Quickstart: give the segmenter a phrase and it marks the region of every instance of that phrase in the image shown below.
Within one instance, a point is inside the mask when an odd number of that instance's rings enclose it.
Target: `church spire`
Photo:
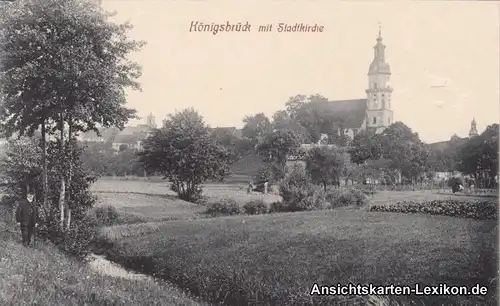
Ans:
[[[148,115],[147,120],[147,126],[151,128],[156,128],[155,116],[154,116],[152,112]]]
[[[471,127],[469,133],[469,137],[479,136],[478,135],[476,124],[475,118],[474,117],[471,123]]]
[[[367,74],[390,74],[390,67],[385,61],[385,52],[386,46],[382,43],[383,39],[381,33],[381,26],[379,23],[379,27],[378,36],[376,40],[377,42],[375,46],[373,47],[374,49],[374,57],[372,62],[369,68],[369,73]]]

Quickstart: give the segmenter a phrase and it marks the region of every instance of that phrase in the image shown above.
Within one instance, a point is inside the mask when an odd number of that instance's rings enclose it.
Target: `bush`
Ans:
[[[448,200],[435,200],[433,201],[426,201],[422,202],[408,201],[399,202],[395,205],[375,205],[370,208],[370,211],[387,212],[412,213],[422,213],[436,215],[443,215],[456,217],[469,218],[483,220],[493,220],[498,218],[498,213],[497,211],[498,201],[470,201]]]
[[[283,206],[278,208],[285,210],[283,212],[289,212],[311,210],[322,209],[326,204],[325,192],[318,186],[314,185],[304,171],[298,169],[294,169],[282,180],[279,186],[279,190],[280,194],[283,199]],[[279,207],[274,207],[275,209]]]
[[[334,207],[357,206],[365,206],[368,202],[367,196],[360,190],[356,189],[348,188],[334,188],[329,190],[326,196],[326,200]]]
[[[211,203],[207,205],[206,214],[213,216],[213,217],[223,215],[236,215],[241,214],[242,210],[240,206],[238,204],[234,199],[223,199],[219,202],[213,203]]]
[[[15,205],[17,200],[15,197],[8,195],[3,195],[0,200],[0,205],[7,206],[5,207],[13,208]]]
[[[80,258],[84,258],[91,253],[95,239],[97,236],[97,228],[95,223],[89,218],[84,218],[74,222],[71,228],[63,234],[64,238],[61,244],[58,245],[59,248],[68,253],[72,255]]]
[[[196,203],[199,204],[203,202],[203,190],[201,186],[196,186],[193,190],[189,191],[186,190],[182,191],[178,189],[177,184],[171,182],[170,186],[170,190],[178,194],[179,198],[192,203]]]
[[[119,223],[120,216],[119,216],[118,212],[114,206],[109,205],[102,207],[104,206],[97,207],[93,209],[92,210],[93,217],[95,217],[95,223],[99,225],[100,226],[109,226],[114,225]]]
[[[264,183],[268,181],[268,191],[270,190],[272,185],[274,181],[273,177],[274,177],[271,166],[267,165],[263,165],[255,177],[254,180],[255,187],[253,191],[262,192],[264,191]]]
[[[286,211],[286,204],[282,201],[278,201],[271,203],[269,209],[269,213],[284,212]]]
[[[380,185],[373,185],[369,184],[371,185],[357,185],[356,184],[355,189],[358,190],[364,194],[364,195],[373,197],[373,196],[376,192],[377,189],[382,189]],[[391,188],[385,188],[386,186],[383,187],[388,190]]]
[[[254,200],[246,203],[243,207],[244,210],[246,214],[252,215],[259,214],[264,214],[268,213],[268,208],[264,201],[260,200]]]

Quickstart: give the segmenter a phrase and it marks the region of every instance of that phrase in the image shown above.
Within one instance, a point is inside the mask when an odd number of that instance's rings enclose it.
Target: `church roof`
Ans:
[[[432,150],[438,151],[442,151],[440,152],[450,149],[457,149],[464,144],[466,143],[469,138],[460,138],[458,137],[451,140],[438,142],[429,144],[429,145]]]
[[[367,99],[352,99],[350,100],[342,100],[319,102],[312,102],[311,105],[313,107],[318,111],[326,115],[333,115],[344,120],[344,128],[348,129],[359,128],[361,127],[365,119],[367,107]]]

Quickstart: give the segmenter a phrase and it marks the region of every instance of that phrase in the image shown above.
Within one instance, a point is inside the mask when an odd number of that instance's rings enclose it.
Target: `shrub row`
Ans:
[[[470,201],[448,200],[434,200],[421,202],[411,201],[407,201],[399,202],[394,205],[375,205],[370,208],[370,211],[387,212],[414,213],[422,213],[436,215],[441,215],[475,219],[484,220],[491,220],[499,218],[497,210],[498,202],[496,201]]]
[[[335,188],[325,192],[320,188],[312,185],[309,190],[297,189],[291,189],[287,199],[283,201],[279,201],[267,204],[262,200],[253,200],[248,202],[242,206],[232,199],[223,199],[217,202],[206,204],[207,208],[205,213],[213,217],[222,216],[238,215],[243,214],[252,215],[272,213],[289,212],[330,209],[339,207],[352,206],[363,206],[367,204],[367,196],[361,191],[356,189],[340,188]]]

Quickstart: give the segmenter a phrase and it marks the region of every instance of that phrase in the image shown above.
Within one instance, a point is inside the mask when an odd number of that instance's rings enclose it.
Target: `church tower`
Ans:
[[[156,123],[154,115],[151,113],[150,113],[147,118],[147,126],[150,128],[156,128]]]
[[[366,126],[367,130],[373,130],[377,133],[381,133],[384,129],[393,123],[393,112],[391,108],[391,95],[393,90],[390,86],[390,77],[391,73],[389,64],[385,60],[385,50],[386,46],[382,43],[381,28],[379,25],[379,32],[376,45],[374,47],[374,57],[369,67],[368,76],[369,83],[368,88],[366,91],[367,97]]]
[[[474,117],[471,123],[471,127],[469,133],[469,137],[471,138],[475,136],[478,136],[478,132],[477,131],[475,118]]]

